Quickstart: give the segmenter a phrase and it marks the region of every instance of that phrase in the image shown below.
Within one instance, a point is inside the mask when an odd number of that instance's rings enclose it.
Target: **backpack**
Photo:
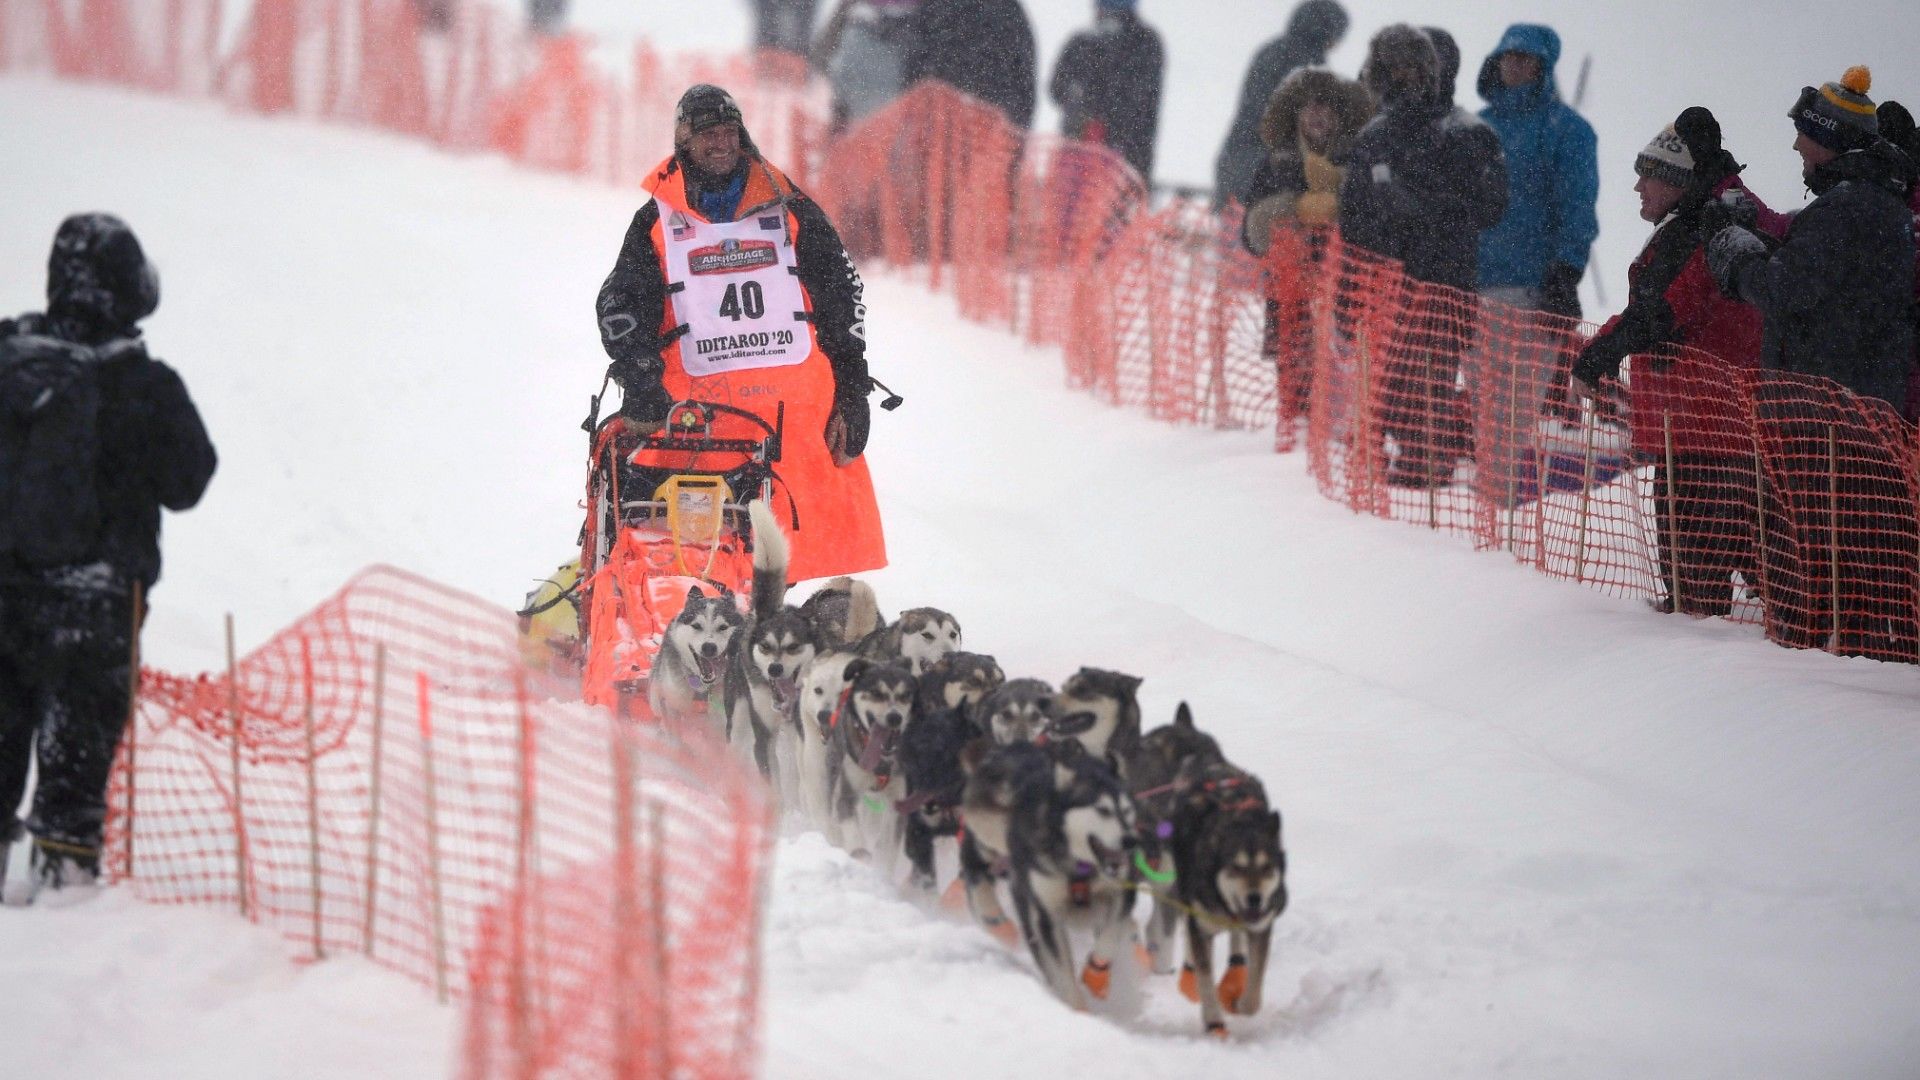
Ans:
[[[0,558],[40,569],[88,560],[102,530],[103,512],[98,473],[102,392],[99,362],[93,349],[45,336],[20,334],[0,338]]]

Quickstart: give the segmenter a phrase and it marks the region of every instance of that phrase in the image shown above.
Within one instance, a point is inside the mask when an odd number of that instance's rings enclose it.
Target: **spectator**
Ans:
[[[813,36],[816,0],[753,0],[756,18],[753,46],[758,49],[772,49],[807,56]]]
[[[1393,369],[1384,377],[1381,427],[1398,445],[1387,481],[1404,486],[1441,485],[1451,477],[1455,457],[1469,448],[1467,422],[1456,388],[1461,353],[1471,333],[1472,309],[1466,298],[1476,279],[1478,234],[1499,219],[1506,207],[1507,181],[1498,139],[1485,123],[1453,105],[1439,84],[1439,57],[1429,38],[1413,26],[1399,24],[1382,29],[1372,41],[1361,77],[1381,109],[1358,135],[1338,197],[1341,234],[1349,244],[1402,263],[1410,278],[1457,290],[1425,290],[1417,317],[1401,327],[1391,350]]]
[[[1278,231],[1294,225],[1327,226],[1337,223],[1339,194],[1347,152],[1372,113],[1372,102],[1364,87],[1322,68],[1302,68],[1287,77],[1269,103],[1262,121],[1262,139],[1269,152],[1254,176],[1242,232],[1242,244],[1254,255],[1266,257]],[[1323,271],[1326,230],[1315,229],[1304,234],[1296,229],[1279,252],[1261,267],[1266,300],[1262,354],[1275,359],[1280,422],[1289,425],[1305,414],[1311,386],[1311,312],[1304,280]]]
[[[1754,388],[1754,413],[1776,481],[1770,497],[1779,525],[1769,525],[1766,579],[1771,637],[1798,648],[1831,645],[1842,654],[1920,658],[1915,625],[1912,554],[1917,542],[1906,466],[1889,440],[1905,398],[1914,353],[1913,286],[1915,240],[1903,153],[1880,137],[1867,68],[1855,66],[1838,81],[1804,89],[1791,111],[1805,182],[1816,198],[1794,217],[1777,249],[1743,224],[1722,228],[1708,244],[1709,266],[1723,291],[1757,306],[1763,318],[1762,361],[1767,369],[1828,378],[1859,397],[1849,401],[1788,380],[1760,380]]]
[[[28,897],[52,889],[83,896],[97,880],[110,768],[129,713],[134,643],[160,570],[160,509],[187,510],[200,499],[216,467],[215,451],[181,379],[166,365],[149,357],[138,326],[159,301],[158,279],[130,228],[107,214],[82,214],[60,224],[49,261],[46,311],[0,322],[0,850],[22,835],[16,818],[32,760],[39,775],[25,829],[33,841]]]
[[[1214,204],[1220,208],[1235,200],[1246,206],[1253,177],[1266,152],[1260,141],[1260,123],[1272,95],[1289,74],[1298,68],[1324,65],[1328,53],[1344,36],[1349,26],[1348,14],[1336,0],[1305,0],[1292,12],[1286,32],[1257,51],[1246,74],[1232,124],[1216,162]]]
[[[1018,0],[922,0],[912,16],[912,48],[906,70],[907,86],[926,79],[937,80],[1000,109],[1019,130],[1030,128],[1037,101],[1037,48],[1031,24]]]
[[[1738,175],[1742,167],[1723,149],[1719,122],[1706,108],[1692,107],[1656,135],[1635,161],[1641,218],[1657,226],[1629,272],[1629,302],[1582,349],[1572,369],[1575,388],[1592,397],[1596,382],[1618,378],[1623,361],[1632,356],[1631,412],[1634,448],[1642,459],[1654,462],[1652,481],[1661,578],[1668,594],[1660,609],[1698,616],[1724,616],[1731,610],[1734,572],[1756,586],[1759,581],[1754,532],[1756,483],[1751,429],[1729,370],[1759,367],[1761,317],[1751,306],[1721,296],[1708,271],[1705,254],[1714,202],[1730,191],[1750,199]],[[1673,349],[1674,345],[1713,355],[1721,365]]]
[[[1449,32],[1440,27],[1422,27],[1422,31],[1433,45],[1439,62],[1439,91],[1449,105],[1455,104],[1456,88],[1461,62],[1461,53],[1457,43]]]
[[[1479,288],[1492,300],[1578,319],[1582,313],[1577,291],[1597,232],[1598,170],[1594,129],[1559,97],[1553,72],[1562,48],[1556,32],[1542,25],[1518,24],[1510,26],[1479,72],[1478,91],[1488,103],[1479,115],[1497,132],[1506,157],[1509,192],[1506,214],[1480,238]]]
[[[1243,229],[1243,243],[1254,255],[1265,255],[1273,227],[1292,220],[1309,225],[1332,225],[1338,221],[1338,194],[1346,172],[1343,162],[1374,109],[1365,87],[1322,68],[1303,68],[1290,75],[1275,92],[1262,119],[1261,138],[1268,152],[1255,174],[1248,193],[1249,207]]]
[[[686,90],[677,107],[673,154],[651,172],[645,186],[651,196],[637,212],[596,302],[603,346],[612,361],[607,374],[623,391],[621,414],[630,429],[658,431],[674,401],[693,400],[734,403],[785,426],[779,472],[796,508],[789,572],[795,580],[873,569],[886,565],[881,523],[864,455],[870,421],[863,282],[824,211],[760,154],[731,95],[704,83]]]
[[[1070,38],[1056,62],[1049,87],[1050,98],[1063,110],[1063,132],[1070,138],[1112,147],[1150,186],[1161,99],[1164,53],[1160,36],[1137,15],[1138,0],[1095,0],[1095,26]]]
[[[1920,248],[1920,133],[1911,114],[1901,103],[1889,100],[1881,103],[1877,111],[1877,117],[1882,135],[1906,156],[1908,167],[1909,208],[1914,212],[1915,244]],[[1916,356],[1909,373],[1904,417],[1910,422],[1920,423],[1920,262],[1916,262],[1915,278]]]
[[[824,73],[832,90],[831,120],[834,132],[840,132],[895,100],[906,88],[906,68],[912,49],[910,20],[919,0],[841,0],[818,37],[810,54],[813,66]]]
[[[1855,66],[1838,82],[1804,89],[1791,114],[1798,133],[1793,147],[1802,157],[1804,181],[1815,199],[1796,216],[1776,250],[1748,228],[1729,226],[1712,239],[1710,253],[1714,275],[1725,291],[1758,307],[1764,316],[1763,360],[1767,368],[1827,377],[1862,396],[1879,398],[1902,410],[1914,342],[1912,280],[1915,252],[1905,155],[1879,135],[1867,69]]]

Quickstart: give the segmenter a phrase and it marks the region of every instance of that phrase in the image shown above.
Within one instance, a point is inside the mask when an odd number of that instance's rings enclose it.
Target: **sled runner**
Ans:
[[[786,489],[773,466],[780,458],[784,410],[777,411],[773,425],[747,411],[717,403],[683,401],[672,405],[664,429],[635,437],[620,416],[595,426],[575,605],[579,613],[582,696],[587,703],[644,708],[645,686],[664,634],[695,587],[728,595],[745,606],[752,587],[752,540],[746,503]],[[787,519],[797,526],[792,498],[786,497]],[[732,431],[746,435],[716,433],[716,420]]]

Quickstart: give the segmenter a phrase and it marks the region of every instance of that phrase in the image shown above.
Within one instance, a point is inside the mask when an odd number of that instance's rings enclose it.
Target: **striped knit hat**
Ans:
[[[1674,125],[1670,123],[1659,132],[1635,160],[1635,171],[1639,176],[1684,188],[1691,182],[1695,163],[1691,152],[1677,133]]]
[[[1871,72],[1864,65],[1847,68],[1839,82],[1828,82],[1817,88],[1805,87],[1789,115],[1800,132],[1827,149],[1841,153],[1870,146],[1877,139],[1878,127],[1875,105],[1867,96],[1871,83]]]

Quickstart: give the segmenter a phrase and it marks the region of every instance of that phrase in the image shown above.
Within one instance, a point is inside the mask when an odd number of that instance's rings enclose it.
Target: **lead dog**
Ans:
[[[1181,793],[1183,773],[1196,777],[1201,769],[1225,762],[1216,740],[1196,727],[1188,704],[1180,703],[1174,721],[1145,734],[1126,763],[1129,784],[1137,802],[1142,836],[1172,837],[1174,811]],[[1163,854],[1149,879],[1155,903],[1146,925],[1145,943],[1153,972],[1167,974],[1175,970],[1173,940],[1179,924],[1178,900],[1172,889],[1172,862]]]
[[[1181,991],[1200,1003],[1206,1032],[1224,1037],[1223,1006],[1241,1015],[1253,1015],[1260,1009],[1274,922],[1287,906],[1286,867],[1279,813],[1271,809],[1259,780],[1224,761],[1206,762],[1190,759],[1177,781],[1179,795],[1173,810],[1171,847],[1176,874],[1173,890],[1185,910],[1191,978],[1183,971]],[[1231,935],[1229,967],[1217,987],[1213,980],[1212,940],[1219,932]]]

